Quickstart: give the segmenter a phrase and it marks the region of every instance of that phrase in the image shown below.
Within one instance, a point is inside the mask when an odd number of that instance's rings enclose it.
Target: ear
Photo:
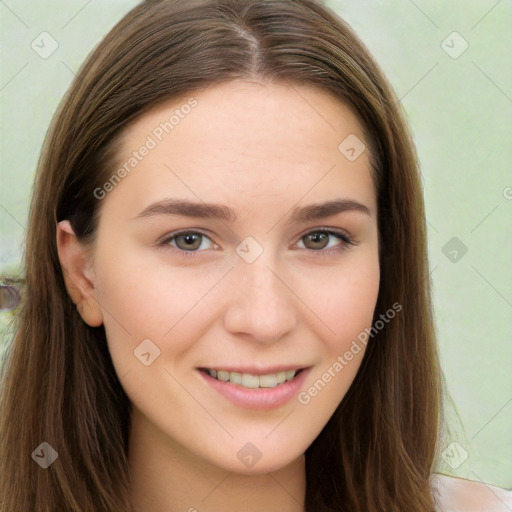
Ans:
[[[87,249],[84,245],[79,242],[68,219],[57,223],[56,236],[58,254],[66,287],[69,295],[77,307],[78,311],[82,318],[89,326],[94,327],[102,325],[103,321],[103,317],[101,309],[94,295],[94,273],[89,261]]]

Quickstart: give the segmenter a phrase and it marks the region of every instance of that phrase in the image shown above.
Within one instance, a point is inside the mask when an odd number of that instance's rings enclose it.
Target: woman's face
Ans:
[[[365,346],[357,338],[372,322],[379,284],[377,205],[362,128],[356,117],[341,101],[322,91],[302,86],[264,85],[238,81],[214,86],[190,96],[165,102],[137,119],[124,133],[117,167],[112,169],[112,179],[94,194],[101,198],[99,225],[93,251],[93,293],[99,304],[115,369],[133,405],[133,426],[165,451],[187,453],[233,472],[254,474],[277,470],[301,456],[325,425],[347,391],[361,363]]]

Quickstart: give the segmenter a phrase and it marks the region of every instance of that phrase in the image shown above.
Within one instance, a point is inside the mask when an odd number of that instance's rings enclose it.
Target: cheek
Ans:
[[[309,278],[303,279],[302,289],[302,296],[312,297],[308,305],[317,314],[318,318],[328,329],[331,335],[323,338],[330,349],[341,349],[362,331],[371,326],[379,290],[380,275],[378,257],[371,257],[339,267],[338,269],[327,269],[324,273],[318,272]]]
[[[121,256],[111,257],[115,253],[112,247],[105,247],[103,251],[99,252],[95,263],[96,275],[96,297],[103,311],[105,330],[111,355],[120,376],[134,366],[140,365],[134,356],[143,340],[150,340],[156,346],[155,353],[159,350],[171,359],[174,364],[179,366],[187,352],[202,335],[207,328],[214,312],[205,310],[205,306],[211,303],[208,296],[220,281],[226,269],[212,266],[199,271],[192,266],[184,267],[172,266],[167,262],[165,254],[155,253],[149,256],[147,250],[132,248],[119,252]]]
[[[299,403],[321,412],[326,419],[332,414],[345,395],[353,381],[362,361],[370,335],[379,289],[379,281],[380,275],[378,257],[372,256],[366,260],[366,264],[348,265],[336,272],[330,271],[327,276],[316,275],[315,283],[303,281],[303,293],[313,285],[316,291],[311,303],[318,316],[317,333],[324,333],[321,337],[323,357],[318,367],[309,375],[303,391],[298,398]]]

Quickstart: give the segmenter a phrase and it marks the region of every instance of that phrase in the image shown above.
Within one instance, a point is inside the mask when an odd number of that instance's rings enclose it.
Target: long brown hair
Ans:
[[[26,284],[16,334],[5,361],[1,391],[0,448],[2,511],[129,511],[127,449],[131,407],[111,363],[103,327],[91,328],[82,321],[66,290],[56,248],[56,222],[68,218],[78,238],[86,242],[94,237],[100,203],[93,192],[111,177],[116,151],[115,136],[140,114],[164,100],[236,78],[310,85],[332,93],[354,108],[365,128],[372,151],[373,174],[378,200],[381,280],[375,318],[398,302],[404,310],[371,339],[354,383],[325,427],[306,452],[307,487],[305,508],[307,512],[365,512],[390,511],[433,512],[434,506],[429,481],[436,455],[440,413],[441,381],[431,308],[423,198],[416,155],[396,97],[364,46],[342,20],[319,2],[312,0],[165,0],[143,2],[124,17],[89,56],[59,107],[46,139],[38,169],[30,215],[24,263]],[[58,459],[44,471],[31,459],[31,454],[44,440],[58,451]]]

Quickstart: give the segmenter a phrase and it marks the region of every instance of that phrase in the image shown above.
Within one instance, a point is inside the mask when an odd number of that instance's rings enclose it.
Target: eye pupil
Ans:
[[[325,248],[329,241],[329,235],[324,232],[316,232],[314,233],[308,234],[305,238],[304,244],[307,248],[312,249],[321,249]],[[308,242],[312,242],[309,244],[308,246]]]
[[[180,249],[187,250],[194,250],[198,248],[201,244],[201,235],[195,234],[183,234],[176,237],[176,244]]]

